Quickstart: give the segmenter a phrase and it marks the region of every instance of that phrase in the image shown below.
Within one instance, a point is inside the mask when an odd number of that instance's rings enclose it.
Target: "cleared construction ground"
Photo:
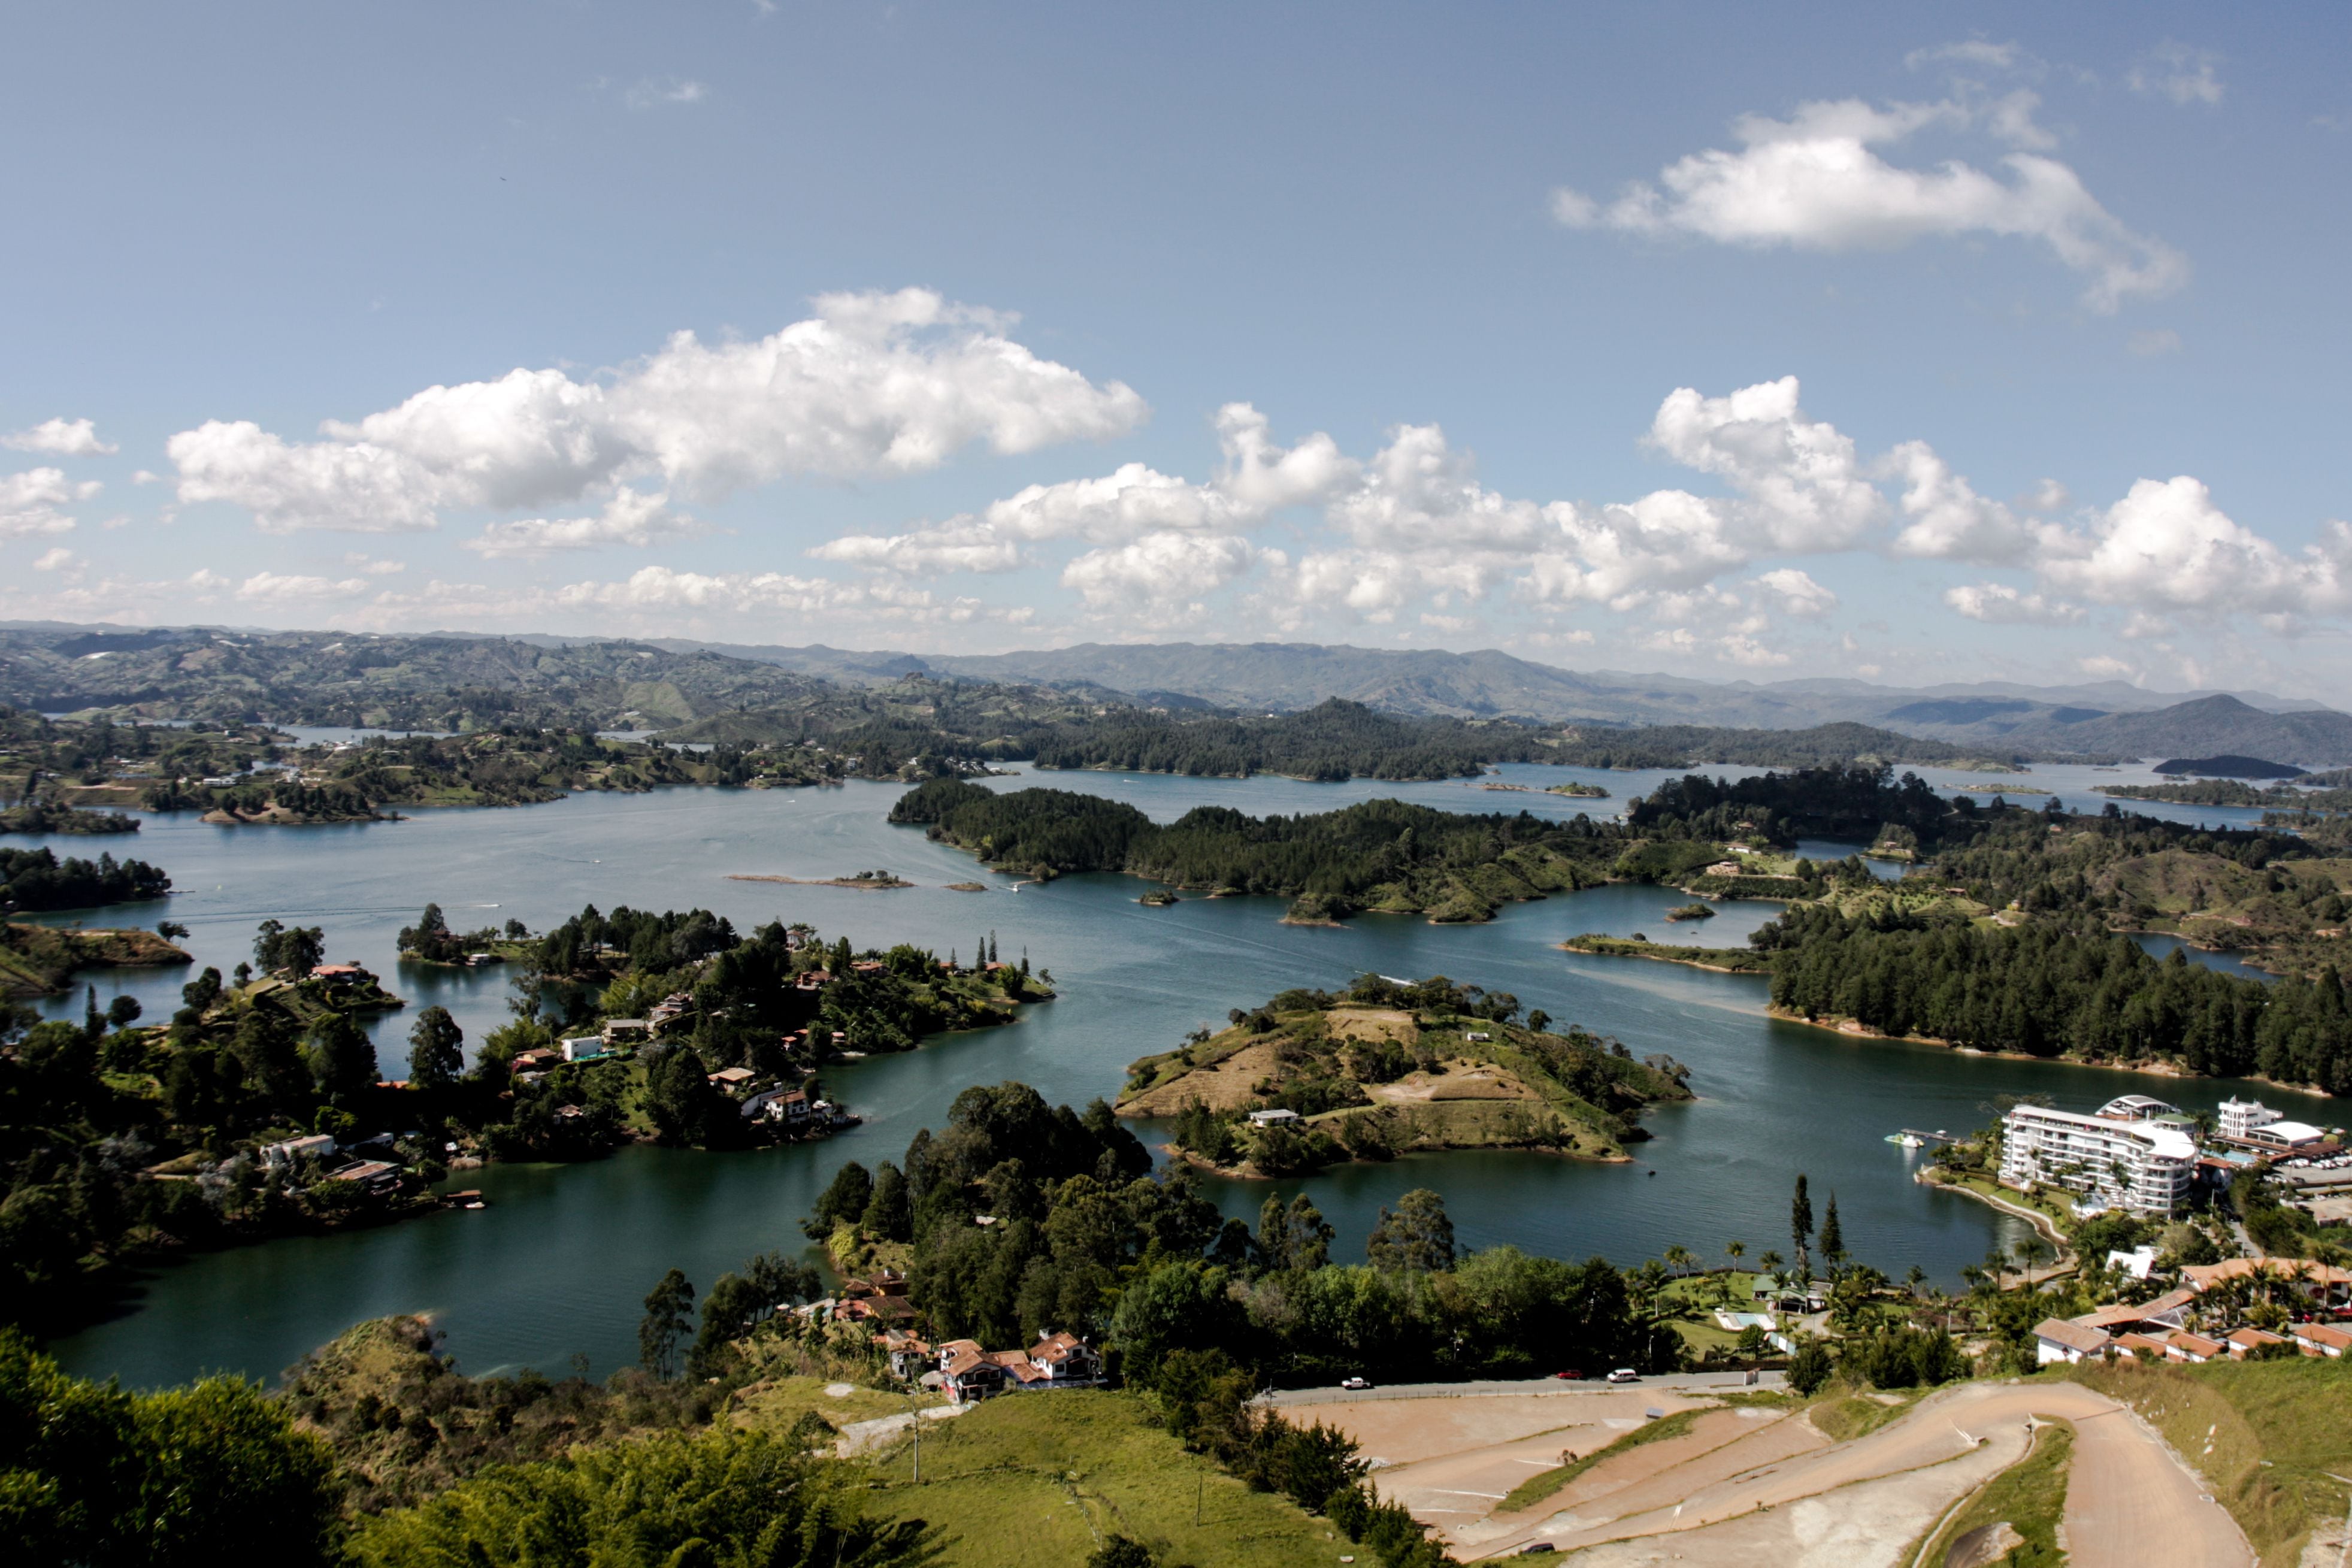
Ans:
[[[2166,1564],[2245,1568],[2256,1560],[2237,1525],[2172,1450],[2126,1405],[2076,1384],[1968,1383],[1935,1393],[1897,1412],[1895,1395],[1874,1405],[1847,1400],[1840,1411],[1702,1388],[1556,1389],[1435,1398],[1378,1394],[1348,1403],[1316,1402],[1310,1415],[1357,1437],[1381,1492],[1442,1532],[1461,1561],[1507,1557],[1544,1543],[1594,1567],[1677,1563],[1696,1568],[1783,1564],[1841,1568],[1902,1565],[1952,1512],[2028,1453],[2032,1420],[2065,1420],[2076,1432],[2061,1528],[2069,1561],[2082,1568],[2147,1568]],[[1654,1413],[1675,1420],[1670,1434],[1606,1454],[1547,1496],[1505,1510],[1514,1490],[1647,1427]],[[1841,1442],[1831,1436],[1869,1425],[1854,1410],[1885,1422]]]

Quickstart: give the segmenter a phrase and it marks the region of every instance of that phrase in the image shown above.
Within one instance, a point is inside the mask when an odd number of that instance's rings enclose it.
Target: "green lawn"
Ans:
[[[1080,1568],[1106,1535],[1116,1532],[1147,1543],[1162,1562],[1218,1568],[1289,1568],[1336,1563],[1342,1554],[1371,1560],[1322,1519],[1309,1516],[1277,1495],[1254,1492],[1201,1456],[1191,1454],[1154,1423],[1137,1397],[1109,1391],[1070,1390],[1003,1395],[950,1421],[922,1423],[919,1484],[913,1479],[913,1445],[907,1442],[874,1456],[879,1484],[869,1505],[893,1517],[920,1517],[943,1530],[944,1561],[960,1568]]]

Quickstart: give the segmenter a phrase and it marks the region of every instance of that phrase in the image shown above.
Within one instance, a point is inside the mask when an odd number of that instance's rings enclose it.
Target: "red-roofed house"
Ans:
[[[1099,1354],[1078,1338],[1066,1331],[1044,1336],[1026,1352],[1031,1362],[1056,1385],[1098,1382],[1103,1373]]]
[[[2306,1347],[2328,1357],[2340,1357],[2352,1348],[2352,1333],[2336,1325],[2315,1324],[2293,1325],[2290,1330],[2293,1338]]]
[[[2289,1343],[2283,1336],[2249,1326],[2231,1331],[2226,1337],[2231,1358],[2242,1360],[2253,1351],[2265,1346]]]

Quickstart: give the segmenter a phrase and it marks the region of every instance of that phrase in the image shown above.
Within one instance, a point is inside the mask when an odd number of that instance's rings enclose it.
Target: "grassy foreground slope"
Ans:
[[[873,1457],[882,1484],[867,1502],[873,1514],[928,1520],[941,1531],[944,1560],[964,1568],[1080,1568],[1106,1537],[1117,1533],[1147,1544],[1161,1563],[1226,1568],[1279,1568],[1331,1563],[1350,1547],[1326,1520],[1311,1517],[1276,1493],[1253,1491],[1206,1457],[1189,1452],[1130,1395],[1101,1391],[1074,1390],[999,1397],[952,1421],[922,1423],[920,1482],[914,1480],[914,1445],[906,1439]]]

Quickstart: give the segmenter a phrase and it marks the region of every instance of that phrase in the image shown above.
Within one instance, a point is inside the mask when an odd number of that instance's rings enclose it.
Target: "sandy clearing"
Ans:
[[[1197,1098],[1211,1110],[1234,1110],[1258,1100],[1253,1086],[1271,1074],[1276,1065],[1274,1041],[1270,1039],[1246,1047],[1212,1066],[1197,1067],[1179,1078],[1123,1102],[1118,1109],[1123,1116],[1173,1117],[1188,1100]]]
[[[1402,1010],[1340,1007],[1325,1014],[1326,1026],[1331,1035],[1339,1038],[1372,1040],[1391,1039],[1409,1044],[1418,1041],[1420,1030],[1416,1017]]]
[[[1404,1399],[1398,1398],[1315,1404],[1292,1418],[1318,1420],[1339,1428],[1357,1440],[1363,1454],[1398,1467],[1441,1456],[1457,1455],[1566,1428],[1615,1419],[1628,1424],[1578,1449],[1580,1453],[1608,1441],[1642,1421],[1648,1407],[1672,1413],[1709,1403],[1703,1394],[1696,1397],[1666,1391],[1563,1389],[1558,1392]],[[1564,1439],[1551,1452],[1570,1446]]]
[[[1804,1422],[1780,1415],[1765,1424],[1742,1422],[1730,1439],[1696,1449],[1675,1465],[1653,1465],[1638,1471],[1630,1462],[1647,1455],[1648,1447],[1630,1453],[1606,1468],[1620,1468],[1613,1487],[1580,1496],[1582,1481],[1563,1494],[1580,1518],[1621,1519],[1683,1504],[1706,1489],[1828,1447],[1830,1441]],[[1524,1519],[1538,1522],[1532,1510]]]
[[[1678,1557],[1687,1563],[1893,1563],[1894,1556],[1951,1504],[2024,1455],[2029,1415],[2060,1416],[2074,1423],[2079,1436],[2065,1513],[2072,1560],[2089,1568],[2179,1563],[2209,1568],[2244,1568],[2253,1557],[2233,1522],[2158,1438],[2115,1402],[2076,1384],[1968,1384],[1929,1397],[1909,1415],[1864,1438],[1706,1483],[1698,1477],[1674,1504],[1606,1521],[1570,1510],[1481,1546],[1487,1556],[1500,1555],[1539,1537],[1568,1550],[1593,1547],[1582,1562],[1633,1564]],[[1639,1538],[1671,1535],[1671,1544],[1639,1544]],[[1670,1470],[1654,1479],[1662,1486],[1680,1479]]]
[[[2126,1408],[2084,1390],[2077,1391],[2110,1407],[2082,1414],[2044,1403],[2036,1409],[2072,1420],[2078,1435],[2071,1468],[2064,1521],[2070,1562],[2081,1568],[2143,1568],[2149,1563],[2172,1562],[2225,1568],[2253,1563],[2253,1556],[2234,1521],[2218,1502],[2207,1501],[2205,1489]]]
[[[1929,1529],[1951,1505],[2021,1457],[2025,1447],[2021,1422],[2012,1434],[1928,1471],[1886,1477],[1849,1486],[1827,1497],[1805,1497],[1784,1505],[1749,1510],[1720,1523],[1595,1544],[1573,1555],[1578,1568],[1648,1568],[1671,1563],[1695,1568],[1907,1568],[1901,1560],[1906,1546]],[[2158,1568],[2160,1558],[2141,1566]]]

